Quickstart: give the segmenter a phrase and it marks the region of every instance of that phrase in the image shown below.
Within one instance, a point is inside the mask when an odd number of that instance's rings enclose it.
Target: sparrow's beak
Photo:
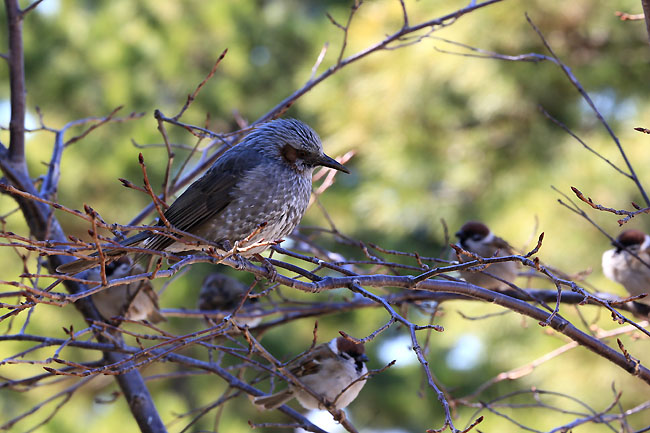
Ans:
[[[335,169],[349,174],[350,172],[346,167],[338,162],[334,159],[324,154],[315,161],[315,165],[319,165]]]
[[[464,232],[460,231],[459,231],[455,233],[455,236],[460,239],[463,240],[464,240],[465,237]]]
[[[357,360],[360,361],[364,362],[368,362],[369,360],[368,356],[364,353],[364,354],[357,356]]]

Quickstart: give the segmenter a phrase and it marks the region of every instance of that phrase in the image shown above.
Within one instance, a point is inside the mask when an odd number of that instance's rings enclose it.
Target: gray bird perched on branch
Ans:
[[[621,232],[613,244],[616,248],[605,251],[602,257],[602,264],[603,272],[607,278],[620,284],[633,296],[650,293],[650,248],[650,236],[642,231],[632,229]],[[636,301],[650,306],[650,295]]]
[[[469,221],[463,225],[456,235],[459,239],[459,245],[465,250],[484,258],[500,257],[514,254],[513,248],[503,239],[494,235],[494,233],[483,223],[475,221]],[[509,287],[506,283],[480,272],[474,272],[466,270],[460,272],[462,277],[469,283],[491,290],[497,290],[508,289]],[[518,270],[517,262],[512,261],[494,263],[484,268],[485,272],[492,274],[506,281],[511,282],[516,278]],[[458,259],[461,264],[475,259],[464,255],[459,255]]]
[[[300,221],[306,211],[311,191],[311,177],[315,167],[323,166],[349,173],[345,166],[323,153],[321,141],[316,132],[303,122],[293,119],[278,119],[257,127],[240,143],[227,151],[164,212],[164,217],[174,229],[182,231],[215,244],[209,245],[182,235],[174,237],[150,231],[141,232],[120,243],[125,246],[138,246],[152,250],[172,252],[194,251],[213,246],[221,254],[236,246],[239,254],[246,256],[258,254],[275,242],[290,234]],[[75,273],[98,265],[97,255],[91,259],[82,259],[59,266],[56,271],[63,273]],[[108,260],[126,254],[126,250],[107,245],[103,251]],[[164,230],[164,220],[157,224]]]

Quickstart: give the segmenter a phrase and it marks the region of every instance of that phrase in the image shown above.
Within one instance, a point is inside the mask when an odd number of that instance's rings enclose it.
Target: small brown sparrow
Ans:
[[[338,337],[327,343],[319,345],[302,357],[289,364],[287,368],[300,382],[320,396],[337,410],[347,407],[357,396],[365,384],[366,378],[356,381],[368,372],[365,362],[368,360],[362,343],[355,343],[342,337]],[[256,397],[252,401],[257,405],[268,410],[279,407],[295,397],[305,409],[325,409],[324,405],[301,387],[290,384],[288,388],[272,395]]]
[[[613,244],[616,248],[605,251],[602,257],[602,264],[603,272],[607,278],[620,284],[633,296],[642,294],[643,293],[650,294],[650,253],[650,236],[638,230],[629,229],[621,232]],[[650,295],[638,300],[638,302],[650,305]],[[636,254],[645,264],[640,261],[629,252]]]
[[[501,238],[494,235],[486,225],[480,222],[471,221],[464,224],[459,231],[455,234],[459,239],[458,245],[464,249],[485,258],[500,257],[514,254],[513,249],[506,241]],[[481,272],[472,272],[468,270],[460,271],[461,276],[469,283],[491,290],[499,290],[511,288],[508,285],[492,277]],[[486,267],[484,271],[492,274],[506,281],[511,282],[517,277],[517,263],[510,261],[508,262],[495,263]],[[474,260],[470,257],[462,255],[457,259],[462,263]]]
[[[242,299],[246,294],[249,288],[244,284],[236,279],[221,273],[212,273],[205,278],[200,291],[198,302],[198,309],[204,311],[221,311],[229,314],[242,303]],[[262,316],[252,317],[243,317],[239,313],[250,315],[251,314],[261,313],[263,309],[256,308],[257,298],[247,298],[244,302],[243,306],[234,319],[235,323],[240,326],[256,327],[262,320]]]
[[[117,316],[122,316],[133,321],[146,320],[156,323],[166,320],[159,312],[158,297],[149,280],[143,280],[110,287],[92,295],[91,298],[96,308],[103,318],[107,320]],[[131,261],[128,257],[123,257],[105,266],[107,280],[112,280],[145,272],[140,265],[132,266]],[[101,281],[100,268],[96,267],[88,271],[86,279],[93,281]]]

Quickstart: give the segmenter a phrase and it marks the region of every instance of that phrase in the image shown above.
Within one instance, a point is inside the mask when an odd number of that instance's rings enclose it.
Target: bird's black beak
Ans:
[[[346,167],[327,155],[323,154],[315,161],[315,165],[319,165],[335,169],[349,174],[350,172]]]
[[[357,361],[366,362],[370,361],[369,360],[368,356],[366,354],[362,354],[356,357]]]

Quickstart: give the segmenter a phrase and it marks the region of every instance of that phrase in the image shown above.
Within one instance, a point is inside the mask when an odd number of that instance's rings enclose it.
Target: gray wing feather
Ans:
[[[169,223],[175,228],[190,233],[223,211],[233,201],[233,192],[241,178],[250,170],[259,165],[263,159],[261,153],[248,149],[240,149],[236,147],[227,152],[213,164],[206,174],[193,183],[183,194],[177,198],[164,214]],[[147,247],[156,250],[162,250],[174,242],[171,238],[160,235],[152,236]]]
[[[223,211],[233,201],[233,192],[244,174],[263,162],[263,154],[240,145],[229,150],[211,166],[209,170],[174,201],[164,214],[171,225],[177,229],[187,232],[191,232]],[[145,231],[128,238],[121,243],[126,246],[135,245],[148,239],[147,248],[160,251],[172,244],[174,240],[167,236],[161,235],[152,235],[150,231]],[[78,260],[59,266],[56,270],[61,273],[77,273],[95,266],[99,263],[95,260]],[[116,256],[125,255],[125,251],[118,248],[110,248],[104,251],[107,256]],[[139,261],[145,255],[137,254],[134,262]],[[158,226],[164,225],[159,221]]]

